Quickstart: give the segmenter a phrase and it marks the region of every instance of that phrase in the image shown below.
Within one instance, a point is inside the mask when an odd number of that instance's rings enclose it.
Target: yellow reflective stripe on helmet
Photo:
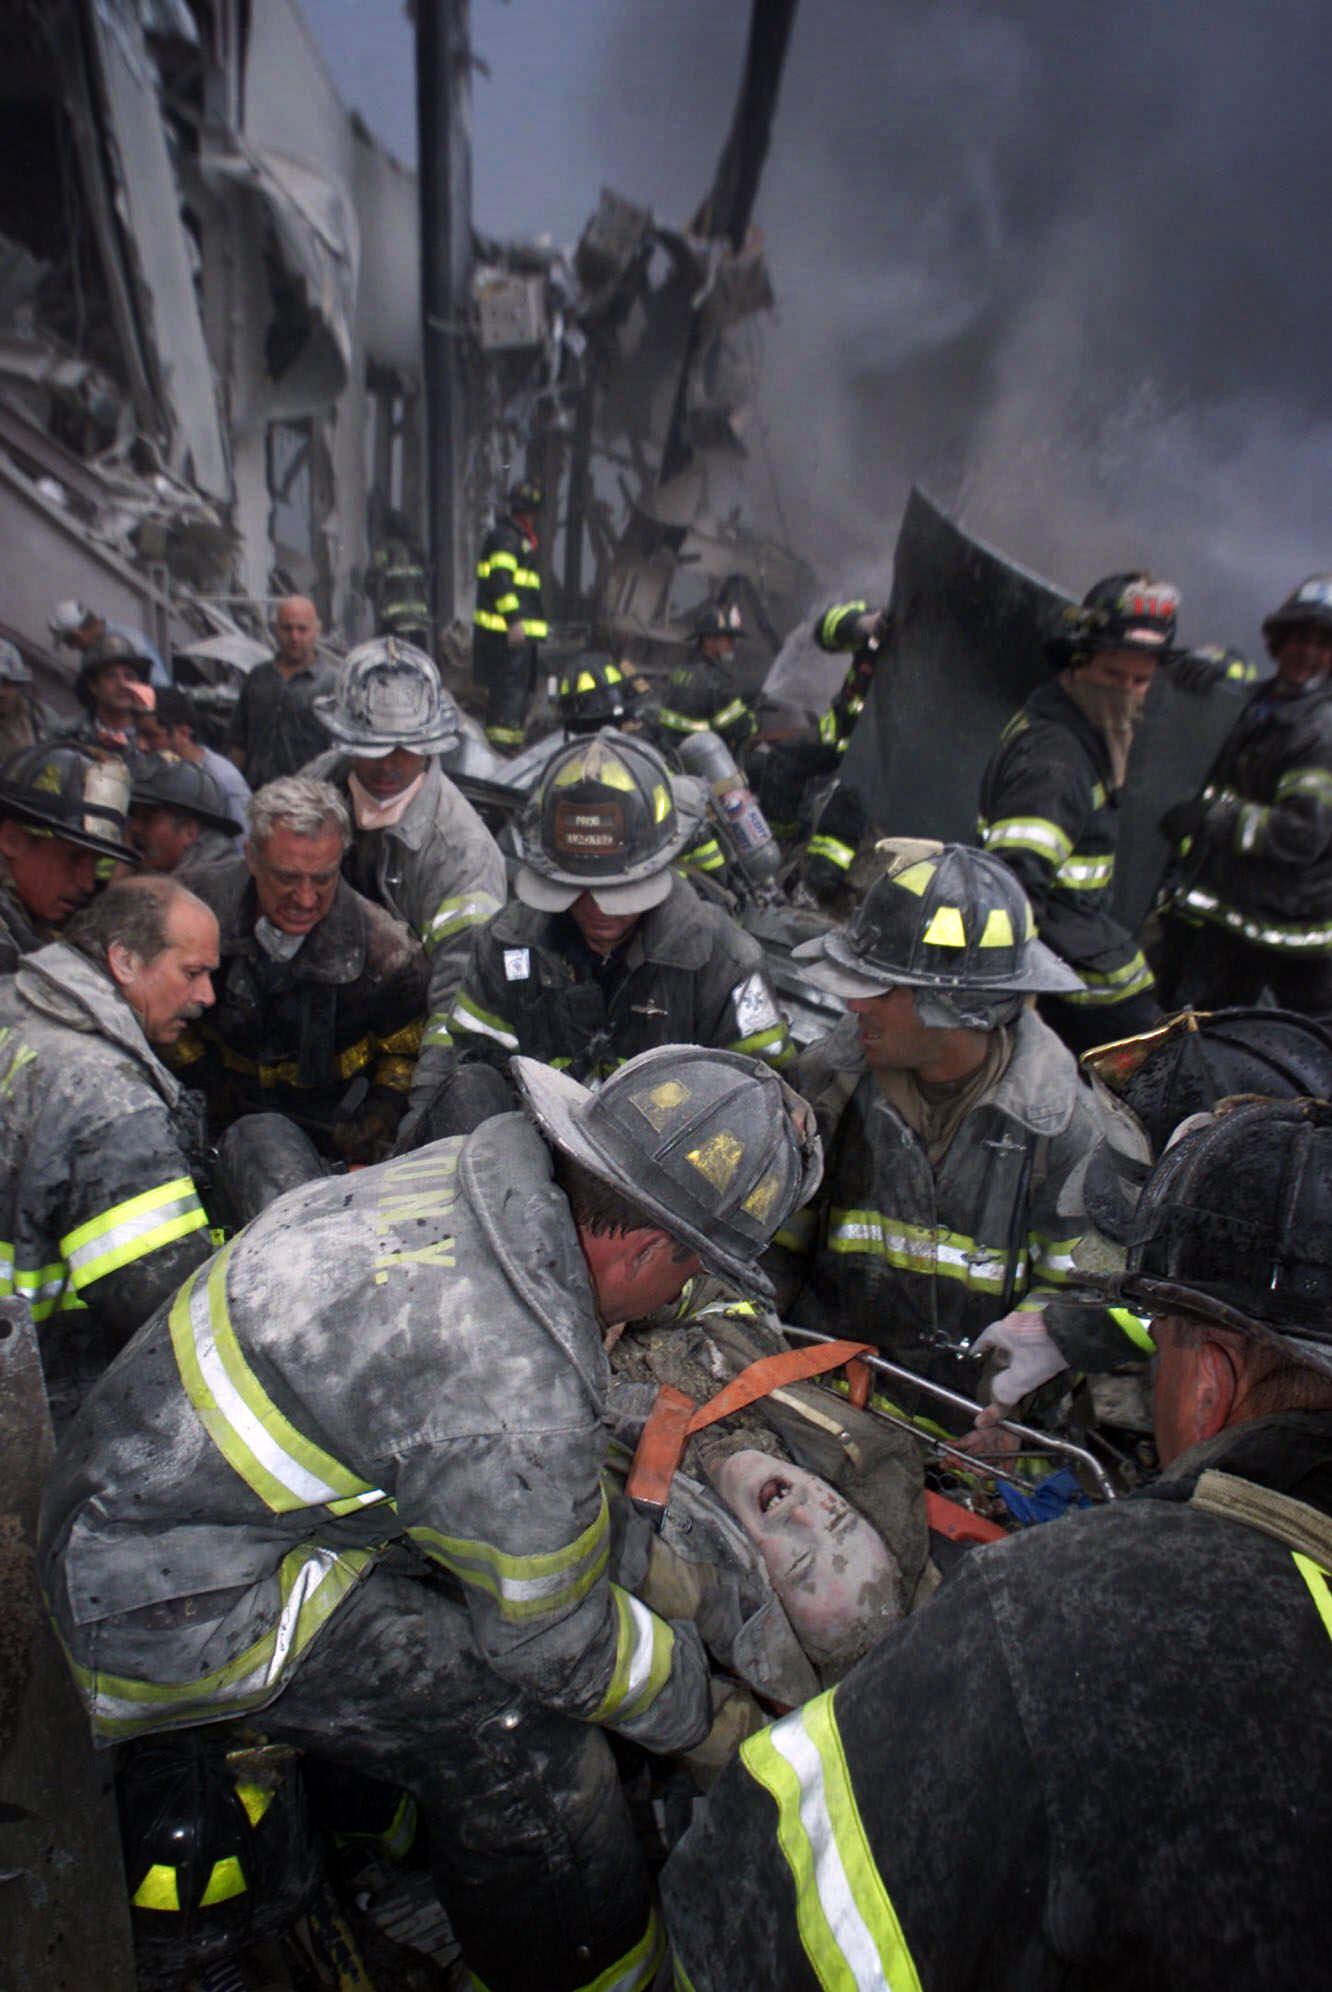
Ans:
[[[236,1795],[243,1807],[252,1827],[257,1827],[271,1805],[276,1795],[276,1789],[265,1787],[249,1781],[238,1781],[235,1787]]]
[[[321,1504],[342,1512],[384,1500],[384,1494],[314,1444],[291,1423],[269,1397],[243,1356],[226,1304],[226,1274],[233,1247],[228,1247],[187,1281],[172,1306],[168,1323],[181,1380],[198,1418],[233,1469],[276,1514]]]
[[[475,925],[483,923],[500,910],[501,902],[489,892],[479,892],[469,895],[445,897],[425,926],[421,935],[422,944],[429,953],[443,941]]]
[[[519,1041],[506,1020],[483,1009],[466,990],[460,990],[449,1014],[450,1029],[468,1031],[489,1037],[507,1050],[517,1051]]]
[[[206,1887],[200,1898],[199,1907],[210,1907],[246,1892],[247,1884],[239,1858],[234,1855],[222,1856],[215,1862]]]
[[[475,626],[494,633],[503,634],[507,631],[507,623],[504,617],[479,606],[475,609],[473,619]]]
[[[820,833],[811,838],[806,848],[806,855],[810,857],[822,857],[840,871],[848,871],[855,857],[855,847],[831,836]]]
[[[1057,866],[1072,854],[1073,840],[1059,825],[1047,819],[1014,817],[979,825],[983,847],[992,851],[1025,850],[1046,859]]]
[[[464,1583],[494,1598],[504,1619],[511,1622],[570,1612],[593,1588],[606,1569],[610,1550],[609,1517],[603,1490],[596,1518],[572,1541],[556,1551],[514,1556],[485,1541],[447,1535],[427,1525],[410,1527],[407,1533],[435,1560]]]
[[[906,1223],[869,1209],[832,1209],[829,1213],[827,1248],[840,1255],[863,1253],[910,1272],[956,1279],[983,1291],[999,1293],[1004,1287],[1009,1255],[941,1227],[932,1228]]]
[[[1075,852],[1056,869],[1055,880],[1057,885],[1068,890],[1097,890],[1109,887],[1113,880],[1115,865],[1115,853],[1089,855]]]
[[[609,1587],[618,1620],[615,1663],[607,1691],[588,1719],[598,1723],[626,1722],[643,1713],[657,1697],[669,1677],[674,1647],[674,1635],[668,1623],[651,1612],[648,1607],[613,1583]]]
[[[694,719],[665,706],[658,708],[657,717],[659,724],[671,730],[689,733],[710,730],[712,723],[709,719]]]
[[[175,1178],[112,1207],[68,1232],[59,1242],[75,1289],[80,1289],[195,1230],[205,1228],[207,1220],[191,1177]]]
[[[1327,1572],[1311,1558],[1301,1552],[1292,1551],[1293,1559],[1307,1585],[1326,1632],[1332,1637],[1332,1586]]]
[[[181,1906],[179,1896],[178,1876],[176,1867],[155,1863],[149,1867],[143,1879],[130,1898],[134,1907],[153,1911],[178,1912]]]
[[[1302,926],[1275,922],[1261,915],[1249,915],[1224,903],[1214,894],[1197,886],[1188,890],[1176,904],[1203,920],[1224,926],[1255,945],[1281,953],[1300,954],[1324,954],[1332,952],[1332,923],[1319,923]]]
[[[1156,1354],[1156,1345],[1148,1327],[1149,1317],[1142,1316],[1125,1307],[1113,1306],[1107,1309],[1108,1314],[1135,1347],[1149,1355]]]
[[[777,1839],[794,1881],[797,1931],[813,1972],[824,1992],[859,1992],[862,1987],[883,1987],[889,1992],[920,1992],[920,1980],[898,1917],[871,1852],[855,1796],[829,1691],[743,1744],[739,1754],[747,1772],[772,1796],[778,1808]]]
[[[191,1680],[161,1683],[120,1677],[83,1666],[67,1654],[72,1673],[86,1701],[95,1733],[105,1741],[196,1722],[216,1709],[228,1716],[271,1700],[291,1664],[301,1655],[357,1582],[378,1559],[375,1549],[334,1550],[300,1547],[285,1555],[277,1572],[281,1602],[277,1620],[250,1647],[221,1667]]]
[[[1084,989],[1061,992],[1061,1000],[1084,1006],[1105,1006],[1124,1001],[1154,986],[1154,977],[1141,952],[1135,951],[1128,961],[1110,971],[1096,971],[1080,966],[1075,969],[1084,982]]]

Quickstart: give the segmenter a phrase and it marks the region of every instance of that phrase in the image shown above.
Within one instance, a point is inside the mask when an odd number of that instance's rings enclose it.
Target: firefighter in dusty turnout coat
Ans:
[[[989,1992],[1234,1992],[1326,1982],[1332,1913],[1318,1877],[1332,1831],[1332,1117],[1326,1102],[1248,1103],[1187,1133],[1160,1161],[1136,1212],[1122,1293],[1151,1314],[1158,1353],[1153,1419],[1165,1474],[1143,1494],[971,1553],[927,1607],[883,1639],[840,1685],[745,1743],[666,1869],[662,1893],[677,1958],[676,1985],[692,1992],[850,1992],[853,1987]]]
[[[114,885],[69,924],[64,938],[23,958],[16,976],[0,985],[0,1290],[26,1299],[37,1326],[54,1423],[60,1426],[130,1334],[212,1249],[193,1173],[202,1123],[156,1051],[180,1035],[188,1019],[212,1002],[211,975],[217,965],[217,924],[211,913],[177,881],[145,878]]]
[[[44,1515],[44,1563],[51,1606],[100,1741],[248,1714],[264,1731],[412,1788],[429,1817],[437,1883],[475,1977],[491,1988],[647,1987],[660,1963],[661,1940],[603,1728],[668,1753],[697,1744],[713,1721],[707,1666],[693,1627],[661,1620],[606,1578],[611,1529],[600,1477],[607,1451],[605,1325],[664,1306],[702,1266],[764,1290],[752,1267],[772,1231],[816,1184],[820,1157],[809,1110],[764,1065],[735,1055],[670,1046],[629,1063],[595,1094],[529,1060],[514,1061],[528,1112],[499,1116],[472,1134],[345,1178],[304,1185],[272,1205],[148,1322],[78,1419],[53,1473]]]

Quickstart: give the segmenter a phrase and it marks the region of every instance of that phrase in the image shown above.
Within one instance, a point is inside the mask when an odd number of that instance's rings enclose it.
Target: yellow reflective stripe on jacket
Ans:
[[[1332,772],[1319,766],[1289,770],[1280,777],[1274,790],[1274,802],[1282,802],[1293,796],[1306,796],[1321,806],[1332,806]]]
[[[477,571],[477,579],[487,580],[492,572],[502,570],[517,575],[517,557],[510,552],[499,550],[481,558],[478,562]]]
[[[714,729],[720,730],[747,716],[748,708],[741,698],[735,697],[712,717],[708,724]]]
[[[776,1067],[788,1062],[794,1055],[795,1048],[790,1039],[786,1018],[780,1018],[777,1023],[744,1037],[732,1040],[725,1046],[727,1050],[762,1059]]]
[[[626,1722],[645,1711],[654,1701],[669,1677],[674,1649],[674,1635],[668,1623],[654,1615],[648,1607],[613,1583],[610,1590],[617,1617],[617,1640],[615,1661],[611,1681],[601,1702],[588,1719],[598,1723]]]
[[[425,926],[420,938],[428,954],[433,951],[440,943],[473,926],[483,923],[499,911],[501,902],[489,892],[478,892],[474,894],[445,897]]]
[[[68,1270],[63,1261],[38,1268],[15,1267],[14,1247],[7,1242],[0,1242],[0,1298],[16,1295],[26,1301],[34,1323],[48,1318],[56,1308],[67,1309],[81,1308],[85,1305],[72,1290],[67,1291]]]
[[[813,1972],[824,1992],[860,1992],[863,1987],[883,1987],[889,1992],[920,1992],[920,1981],[898,1917],[871,1852],[852,1785],[829,1691],[743,1744],[739,1755],[748,1773],[773,1797],[778,1809],[777,1839],[794,1881],[797,1931]]]
[[[1105,1006],[1124,1001],[1155,986],[1153,974],[1141,952],[1136,950],[1127,962],[1110,971],[1097,971],[1078,965],[1075,970],[1085,985],[1082,989],[1061,992],[1061,1000],[1073,1004],[1087,1006]]]
[[[281,1084],[295,1088],[301,1086],[298,1060],[291,1059],[268,1064],[256,1061],[236,1051],[219,1039],[210,1037],[209,1044],[225,1066],[245,1075],[258,1078],[263,1087]],[[338,1075],[344,1079],[352,1078],[367,1065],[380,1049],[379,1040],[366,1034],[338,1054],[335,1062]]]
[[[541,641],[547,638],[549,634],[549,625],[545,620],[524,614],[522,618],[525,636],[532,641]]]
[[[834,604],[825,612],[820,622],[818,635],[823,645],[836,647],[837,626],[840,620],[849,615],[861,615],[867,613],[868,603],[862,600]]]
[[[676,864],[676,869],[698,871],[709,873],[723,869],[725,865],[725,856],[715,838],[709,837],[686,850]]]
[[[494,633],[505,634],[508,626],[505,617],[478,606],[475,610],[473,619],[475,626]]]
[[[243,1355],[230,1317],[226,1297],[226,1275],[232,1248],[227,1248],[194,1274],[177,1295],[168,1320],[181,1382],[202,1425],[235,1472],[274,1513],[322,1505],[339,1514],[387,1499],[384,1494],[321,1449],[297,1429],[269,1397]]]
[[[806,848],[806,855],[810,857],[822,857],[840,871],[848,871],[855,857],[855,847],[831,836],[820,833],[811,838]]]
[[[1148,1355],[1156,1354],[1156,1345],[1149,1329],[1148,1319],[1123,1306],[1112,1306],[1107,1309],[1108,1314],[1133,1345]]]
[[[195,1721],[212,1710],[228,1717],[271,1700],[291,1667],[378,1556],[374,1549],[354,1549],[336,1552],[326,1548],[299,1547],[285,1555],[278,1570],[281,1605],[277,1621],[247,1649],[220,1668],[187,1681],[159,1683],[120,1677],[85,1667],[66,1655],[86,1702],[95,1733],[106,1742]]]
[[[514,1556],[485,1541],[448,1535],[428,1525],[411,1526],[406,1532],[435,1560],[465,1584],[482,1591],[495,1600],[503,1617],[510,1622],[570,1612],[593,1588],[606,1569],[610,1548],[609,1520],[604,1490],[596,1517],[576,1539],[554,1551]]]
[[[816,1241],[818,1224],[817,1213],[807,1206],[792,1213],[774,1235],[773,1243],[797,1254],[804,1254],[810,1251]]]
[[[450,1027],[473,1032],[489,1037],[507,1050],[514,1051],[518,1049],[518,1038],[504,1018],[484,1010],[466,990],[460,990],[449,1015]]]
[[[116,1205],[70,1231],[59,1242],[75,1290],[80,1289],[192,1232],[206,1227],[207,1220],[191,1177],[176,1178]]]
[[[1057,1240],[1033,1232],[1028,1239],[1030,1259],[1030,1274],[1032,1281],[1066,1285],[1076,1280],[1078,1271],[1073,1254],[1081,1235]]]
[[[421,1051],[451,1047],[452,1037],[448,1027],[450,1013],[442,1011],[434,1013],[427,1019],[422,1036]]]
[[[1326,1571],[1312,1559],[1302,1552],[1292,1551],[1293,1559],[1308,1587],[1314,1603],[1326,1631],[1332,1638],[1332,1584]]]
[[[960,1280],[984,1292],[1002,1292],[1008,1265],[1008,1255],[941,1227],[926,1227],[895,1220],[878,1211],[863,1209],[829,1210],[827,1248],[834,1253],[850,1255],[864,1253],[898,1267],[928,1277],[938,1275]]]
[[[659,724],[671,730],[688,733],[702,732],[711,729],[712,721],[708,719],[696,719],[680,713],[663,705],[658,710],[657,717]]]
[[[1278,923],[1260,914],[1248,915],[1224,903],[1214,894],[1199,887],[1192,887],[1176,903],[1180,908],[1210,922],[1224,926],[1255,945],[1281,953],[1302,954],[1324,954],[1332,951],[1332,923],[1322,922],[1305,925]]]
[[[838,724],[836,715],[830,708],[820,716],[818,723],[818,736],[821,743],[825,745],[832,745],[836,743],[838,738]]]
[[[1074,851],[1058,868],[1055,875],[1055,883],[1062,888],[1072,890],[1097,890],[1108,888],[1113,880],[1115,865],[1115,853],[1090,855]]]
[[[1027,850],[1045,859],[1057,867],[1072,855],[1073,840],[1059,825],[1047,819],[1013,817],[989,823],[982,819],[978,825],[982,843],[988,851]]]
[[[535,570],[514,564],[514,580],[517,587],[531,590],[540,588],[540,574]]]

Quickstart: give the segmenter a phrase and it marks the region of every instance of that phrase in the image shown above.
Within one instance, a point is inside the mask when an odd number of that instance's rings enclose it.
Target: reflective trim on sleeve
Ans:
[[[980,825],[983,847],[990,851],[1027,850],[1059,867],[1073,852],[1073,840],[1058,824],[1047,819],[1014,817]]]
[[[830,746],[836,744],[838,737],[837,715],[830,709],[820,716],[818,723],[818,738],[823,745]]]
[[[56,1310],[84,1306],[71,1289],[67,1292],[68,1270],[63,1261],[38,1268],[15,1267],[14,1248],[9,1243],[0,1243],[0,1298],[15,1294],[26,1302],[34,1322],[45,1320]]]
[[[484,923],[500,910],[501,902],[490,893],[478,892],[473,894],[445,898],[425,925],[421,935],[422,944],[429,954],[442,942],[476,925]]]
[[[508,618],[516,618],[520,607],[520,598],[516,593],[510,592],[499,597],[494,606],[501,615]]]
[[[716,731],[732,725],[749,715],[749,710],[745,702],[740,697],[735,697],[713,716],[709,724]]]
[[[1148,1355],[1156,1354],[1156,1345],[1148,1327],[1149,1317],[1143,1316],[1126,1307],[1112,1306],[1106,1309],[1110,1317],[1135,1347]]]
[[[895,1220],[877,1211],[865,1209],[832,1209],[829,1213],[827,1247],[831,1252],[844,1255],[864,1254],[926,1277],[942,1276],[955,1279],[981,1291],[996,1293],[1003,1291],[1008,1263],[1007,1255],[942,1227],[930,1228]]]
[[[1115,868],[1115,853],[1091,855],[1075,852],[1058,866],[1055,876],[1055,883],[1065,889],[1079,891],[1094,891],[1108,888],[1113,880]]]
[[[77,1291],[194,1231],[206,1228],[207,1220],[191,1177],[178,1177],[112,1207],[67,1233],[59,1242],[72,1284]]]
[[[588,1719],[597,1723],[626,1722],[643,1713],[656,1699],[669,1678],[674,1648],[674,1634],[668,1623],[654,1615],[648,1607],[613,1583],[609,1588],[617,1616],[616,1662],[606,1694]]]
[[[792,1213],[774,1235],[772,1242],[791,1252],[803,1255],[813,1247],[817,1234],[818,1221],[817,1212],[807,1207]]]
[[[1071,1238],[1055,1240],[1033,1232],[1029,1237],[1030,1275],[1032,1281],[1063,1285],[1071,1284],[1076,1278],[1078,1270],[1074,1257],[1074,1249],[1080,1241],[1080,1234]]]
[[[1129,959],[1117,968],[1109,971],[1094,971],[1080,964],[1074,965],[1085,986],[1081,989],[1060,992],[1060,1000],[1078,1006],[1104,1007],[1128,1000],[1155,987],[1154,977],[1141,951],[1135,951]]]
[[[435,1560],[465,1584],[482,1591],[495,1600],[504,1619],[515,1624],[534,1617],[568,1614],[593,1588],[607,1568],[610,1549],[609,1520],[604,1490],[595,1520],[570,1543],[557,1550],[527,1555],[512,1555],[484,1541],[446,1535],[428,1525],[411,1526],[407,1532]]]
[[[543,641],[549,636],[549,624],[543,619],[524,614],[523,619],[524,633],[529,641]]]
[[[481,608],[477,607],[474,613],[474,625],[486,631],[503,635],[507,630],[507,623],[504,617]]]
[[[660,725],[672,731],[684,733],[695,733],[710,730],[713,722],[708,719],[694,719],[665,706],[658,708],[657,718]]]
[[[448,1027],[449,1012],[441,1011],[432,1014],[427,1020],[422,1033],[421,1050],[423,1054],[430,1049],[442,1049],[451,1048],[452,1038]]]
[[[1315,766],[1306,768],[1289,770],[1280,777],[1274,790],[1274,801],[1281,802],[1296,796],[1306,796],[1320,806],[1332,806],[1332,773],[1322,767]]]
[[[523,728],[487,723],[485,727],[486,736],[492,745],[500,747],[521,747],[524,740]]]
[[[860,1988],[879,1987],[889,1992],[920,1992],[920,1981],[898,1917],[871,1852],[855,1796],[829,1691],[740,1746],[743,1766],[777,1803],[777,1840],[790,1870],[795,1890],[797,1927],[804,1952],[824,1992],[860,1992]]]
[[[689,848],[678,862],[677,868],[710,873],[724,869],[725,856],[715,838],[710,837]]]
[[[788,1062],[794,1055],[795,1048],[790,1038],[785,1018],[770,1027],[731,1041],[724,1048],[741,1054],[759,1058],[776,1067]]]
[[[806,848],[806,857],[823,858],[838,870],[844,872],[848,871],[856,855],[855,847],[827,834],[820,833],[812,836]]]
[[[500,550],[484,556],[478,561],[477,578],[483,580],[488,579],[492,572],[503,571],[516,575],[517,567],[516,555],[506,551]]]
[[[519,1041],[505,1019],[482,1009],[466,991],[462,989],[457,996],[449,1015],[450,1028],[487,1036],[508,1051],[517,1051]]]
[[[864,601],[852,601],[833,605],[822,616],[817,629],[817,640],[822,648],[840,649],[838,625],[843,618],[860,616],[868,612],[868,604]]]
[[[1195,886],[1184,893],[1176,903],[1178,907],[1206,921],[1223,926],[1256,946],[1280,953],[1310,955],[1332,953],[1332,923],[1318,923],[1305,926],[1277,923],[1258,915],[1248,915],[1224,903],[1214,894]]]
[[[243,1712],[271,1701],[290,1665],[301,1655],[350,1591],[377,1559],[375,1549],[334,1550],[304,1547],[290,1551],[278,1568],[281,1607],[275,1623],[248,1648],[221,1668],[188,1681],[159,1683],[130,1679],[83,1667],[67,1654],[72,1673],[85,1699],[95,1734],[105,1742]]]
[[[300,1433],[267,1394],[242,1353],[226,1304],[226,1278],[231,1252],[230,1246],[186,1281],[171,1307],[169,1325],[179,1373],[189,1401],[219,1452],[265,1505],[277,1514],[322,1504],[339,1514],[384,1501],[387,1497]]]

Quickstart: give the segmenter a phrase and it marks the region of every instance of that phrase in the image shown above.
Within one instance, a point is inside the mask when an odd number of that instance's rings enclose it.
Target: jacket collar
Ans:
[[[1182,1454],[1145,1493],[1153,1498],[1187,1501],[1203,1472],[1216,1469],[1241,1477],[1332,1512],[1332,1411],[1287,1412],[1234,1425]]]
[[[83,954],[57,941],[25,957],[15,976],[16,991],[32,1010],[61,1026],[106,1039],[134,1061],[169,1106],[174,1107],[182,1090],[178,1082],[156,1056],[129,1005],[123,1000],[111,979]]]
[[[1105,774],[1110,770],[1109,749],[1103,736],[1055,678],[1037,687],[1027,701],[1027,711],[1039,718],[1054,722],[1075,734],[1094,759],[1098,768]]]
[[[523,1113],[495,1116],[468,1136],[460,1153],[463,1189],[492,1250],[509,1283],[562,1350],[600,1406],[604,1404],[609,1385],[609,1365],[602,1346],[588,1273],[565,1198],[553,1182],[550,1149]]]
[[[1062,1133],[1073,1117],[1080,1082],[1075,1061],[1053,1031],[1031,1009],[1024,1009],[1013,1026],[1014,1046],[1008,1065],[994,1088],[972,1111],[994,1111],[1004,1115],[1041,1138]],[[824,1061],[830,1072],[848,1074],[857,1071],[872,1082],[852,1019],[842,1020],[823,1042]]]

